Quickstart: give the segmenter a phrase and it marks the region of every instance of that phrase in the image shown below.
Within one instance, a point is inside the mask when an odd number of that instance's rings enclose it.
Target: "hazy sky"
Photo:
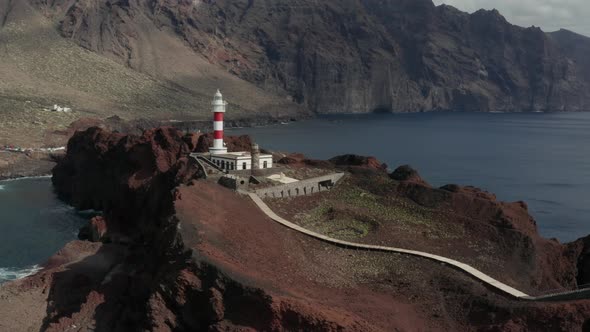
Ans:
[[[436,5],[444,3],[470,13],[482,8],[487,9],[496,9],[512,23],[518,25],[526,27],[534,25],[540,27],[545,31],[554,31],[560,28],[565,28],[590,37],[590,0],[433,0]]]

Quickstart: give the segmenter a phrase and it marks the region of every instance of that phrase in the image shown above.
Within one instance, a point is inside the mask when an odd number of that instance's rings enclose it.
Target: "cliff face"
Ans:
[[[181,66],[192,58],[202,59],[270,92],[305,105],[315,112],[328,113],[386,111],[401,112],[443,110],[479,111],[577,111],[590,109],[590,66],[579,50],[589,47],[590,41],[580,36],[573,44],[566,33],[546,34],[537,28],[522,28],[510,24],[496,11],[481,10],[470,15],[448,6],[434,6],[431,0],[348,0],[344,1],[280,0],[271,2],[250,0],[188,1],[168,1],[162,0],[113,2],[105,1],[96,2],[63,0],[48,4],[44,1],[32,0],[41,8],[60,20],[61,33],[84,47],[125,63],[134,68],[157,75],[174,77],[162,52],[158,58],[148,51],[156,44],[147,42],[145,31],[164,31],[190,46],[194,53],[183,58],[173,57],[176,66]]]
[[[76,133],[68,143],[68,153],[54,169],[52,181],[62,199],[81,210],[92,209],[103,211],[108,224],[107,228],[118,235],[133,238],[137,236],[154,235],[149,231],[162,225],[172,214],[172,191],[178,184],[198,175],[198,167],[187,158],[189,146],[176,129],[168,128],[147,131],[141,136],[118,134],[94,127],[85,131]]]

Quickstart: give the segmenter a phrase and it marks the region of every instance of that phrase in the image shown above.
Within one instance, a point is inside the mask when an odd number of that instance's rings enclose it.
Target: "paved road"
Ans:
[[[535,297],[529,295],[499,281],[468,265],[449,258],[424,252],[391,247],[354,243],[333,238],[311,231],[293,223],[279,216],[273,211],[268,206],[256,193],[247,193],[250,197],[261,210],[269,217],[273,220],[289,228],[329,243],[344,247],[361,249],[366,250],[392,252],[421,257],[446,264],[467,274],[494,289],[513,298],[529,301],[561,301],[585,299],[590,298],[590,289],[583,289],[551,294]]]

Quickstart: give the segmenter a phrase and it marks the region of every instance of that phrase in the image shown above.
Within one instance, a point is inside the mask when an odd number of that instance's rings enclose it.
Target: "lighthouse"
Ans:
[[[226,111],[226,107],[227,103],[223,99],[221,92],[217,90],[212,103],[212,111],[214,115],[213,130],[214,128],[214,142],[212,147],[210,147],[209,151],[212,155],[227,154],[227,149],[224,143],[224,114]]]
[[[208,158],[210,164],[226,172],[250,170],[254,167],[256,170],[260,170],[269,168],[273,168],[273,156],[270,154],[261,154],[258,145],[254,144],[251,151],[229,152],[224,143],[224,116],[227,104],[223,99],[221,92],[217,90],[212,103],[212,111],[214,115],[214,120],[213,124],[214,130],[214,140],[213,145],[209,149],[209,154]]]

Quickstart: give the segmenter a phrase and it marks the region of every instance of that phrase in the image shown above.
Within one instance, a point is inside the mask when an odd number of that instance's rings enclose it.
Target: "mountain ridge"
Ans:
[[[139,71],[165,77],[185,86],[199,74],[184,82],[167,68],[165,59],[152,69],[147,62],[152,58],[145,49],[147,43],[136,43],[134,36],[141,40],[141,31],[156,30],[174,35],[207,62],[268,92],[299,103],[318,113],[359,113],[381,110],[400,112],[447,110],[478,111],[582,111],[590,109],[590,65],[577,60],[555,34],[546,34],[536,27],[522,28],[511,24],[496,10],[481,10],[468,14],[447,5],[435,6],[431,0],[358,0],[317,2],[310,0],[284,1],[130,1],[114,3],[99,1],[97,6],[88,6],[88,1],[55,1],[51,7],[63,17],[59,25],[62,35],[93,51],[126,64]],[[182,65],[189,56],[183,59],[174,62]]]
[[[18,1],[0,0],[1,75],[11,79],[0,82],[0,141],[28,146],[29,132],[37,133],[36,145],[49,141],[54,130],[65,130],[72,121],[83,117],[104,118],[115,115],[127,120],[141,119],[208,120],[210,93],[221,87],[230,103],[228,118],[235,120],[269,118],[295,118],[311,114],[340,113],[450,111],[585,111],[590,109],[590,63],[585,56],[590,50],[590,39],[566,30],[546,33],[535,27],[524,28],[511,25],[497,10],[481,10],[469,14],[447,5],[436,6],[429,0],[355,0],[319,2],[308,0],[285,1],[191,1],[135,0],[117,2],[76,0],[34,0]],[[43,112],[54,104],[69,106],[76,112],[69,115]]]

